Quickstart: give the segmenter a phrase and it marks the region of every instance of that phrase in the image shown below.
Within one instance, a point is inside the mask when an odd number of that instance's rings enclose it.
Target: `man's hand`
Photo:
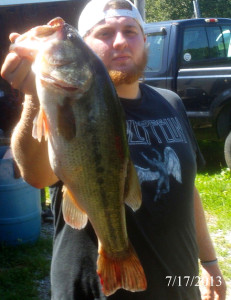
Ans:
[[[202,300],[225,300],[226,296],[226,284],[220,270],[218,266],[218,264],[214,265],[208,266],[202,266],[201,283],[200,288]]]
[[[28,59],[34,55],[34,50],[22,47],[16,47],[13,52],[9,52],[2,66],[1,75],[5,80],[9,82],[12,87],[19,90],[24,93],[30,95],[35,95],[36,93],[35,80],[35,76],[31,69],[32,60]],[[16,33],[12,33],[9,38],[12,43],[20,36]]]

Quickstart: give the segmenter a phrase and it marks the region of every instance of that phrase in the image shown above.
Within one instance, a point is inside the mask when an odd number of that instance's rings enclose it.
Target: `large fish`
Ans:
[[[50,164],[55,174],[64,183],[62,208],[65,222],[74,228],[81,229],[85,227],[89,219],[98,238],[98,248],[97,273],[99,274],[105,295],[113,294],[117,289],[122,288],[132,291],[146,290],[146,280],[144,272],[139,260],[127,236],[125,213],[125,203],[129,205],[133,210],[137,210],[141,204],[141,192],[136,172],[130,158],[127,140],[124,115],[121,105],[109,76],[102,62],[83,41],[76,29],[66,23],[60,18],[56,18],[45,25],[34,28],[16,40],[15,47],[25,44],[30,41],[30,48],[39,49],[33,66],[36,76],[36,83],[40,106],[40,111],[34,125],[33,134],[40,141],[44,133],[48,139]]]

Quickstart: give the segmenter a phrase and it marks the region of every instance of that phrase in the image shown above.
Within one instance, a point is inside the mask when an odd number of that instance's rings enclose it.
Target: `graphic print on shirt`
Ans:
[[[157,181],[157,185],[156,192],[154,199],[155,202],[162,194],[169,192],[170,189],[169,178],[171,174],[179,183],[182,183],[181,174],[181,168],[179,159],[174,150],[170,147],[165,147],[163,158],[160,153],[154,149],[152,149],[155,155],[149,159],[144,153],[140,153],[149,164],[150,164],[151,168],[142,168],[136,165],[135,165],[139,179],[141,185],[144,181]]]
[[[155,186],[156,192],[153,200],[156,202],[161,195],[169,192],[170,188],[170,176],[172,176],[177,182],[182,183],[181,168],[180,161],[175,151],[170,146],[166,146],[162,154],[152,147],[149,157],[143,152],[140,153],[144,160],[151,167],[145,168],[135,165],[141,186],[145,182],[153,182],[153,186]],[[177,118],[166,118],[164,119],[143,121],[139,122],[132,120],[127,121],[127,132],[129,145],[151,145],[153,140],[158,144],[166,144],[170,145],[174,143],[187,143],[187,141],[179,121]]]
[[[133,120],[127,120],[127,129],[128,141],[129,145],[135,145],[140,144],[147,145],[151,145],[151,140],[155,139],[159,143],[187,143],[183,130],[179,121],[177,117],[173,118],[167,118],[155,120],[147,120],[138,122]]]

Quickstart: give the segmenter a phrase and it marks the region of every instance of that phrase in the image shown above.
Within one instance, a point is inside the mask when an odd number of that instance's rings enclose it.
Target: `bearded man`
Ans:
[[[12,143],[13,153],[24,179],[34,186],[40,188],[53,185],[54,197],[52,205],[55,222],[55,229],[51,271],[52,300],[101,300],[105,299],[116,300],[174,300],[225,299],[225,283],[217,263],[216,254],[207,229],[203,210],[199,195],[194,185],[197,167],[201,162],[201,155],[189,124],[182,102],[176,94],[170,91],[151,87],[139,82],[144,70],[147,59],[146,37],[144,33],[144,23],[136,7],[128,0],[92,0],[87,4],[79,18],[78,30],[80,34],[91,49],[98,55],[105,65],[112,79],[126,115],[128,141],[132,159],[138,174],[142,191],[142,204],[140,209],[135,213],[126,207],[126,216],[128,236],[139,257],[147,279],[147,290],[134,292],[121,289],[106,298],[104,294],[96,271],[97,249],[97,239],[90,223],[82,230],[73,229],[64,222],[61,206],[62,200],[62,184],[54,174],[50,166],[47,152],[47,142],[39,143],[32,138],[31,133],[33,120],[38,110],[38,101],[34,86],[34,76],[31,71],[31,63],[22,58],[22,53],[9,53],[2,68],[2,76],[11,83],[13,87],[22,89],[26,94],[22,116],[13,134]],[[201,295],[198,285],[198,257],[202,263],[202,278],[207,284]],[[17,35],[13,33],[10,38],[14,40]],[[213,282],[213,287],[208,283]]]

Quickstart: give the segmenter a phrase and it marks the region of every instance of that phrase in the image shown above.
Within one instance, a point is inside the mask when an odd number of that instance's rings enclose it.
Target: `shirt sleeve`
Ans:
[[[198,170],[202,170],[205,165],[205,160],[202,153],[201,152],[197,141],[192,128],[191,124],[189,120],[182,100],[175,92],[165,89],[156,88],[150,87],[163,96],[169,103],[172,107],[174,107],[177,112],[180,116],[184,123],[192,144],[193,149],[196,155],[197,166]]]

